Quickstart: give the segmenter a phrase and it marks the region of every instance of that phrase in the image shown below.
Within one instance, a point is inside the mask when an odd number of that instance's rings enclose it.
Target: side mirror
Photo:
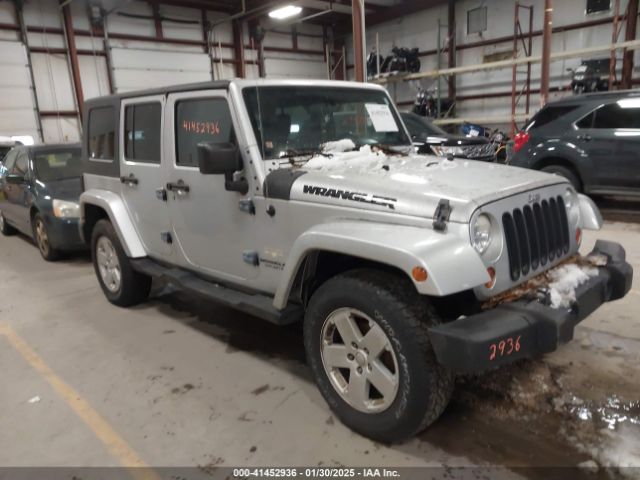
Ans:
[[[234,191],[246,194],[248,190],[248,181],[244,178],[234,178],[234,172],[243,169],[241,157],[237,145],[230,143],[201,142],[197,145],[198,153],[198,163],[199,169],[202,174],[225,174],[225,189],[229,191]]]
[[[9,174],[4,178],[6,178],[6,182],[9,184],[17,185],[21,185],[25,183],[25,179],[24,176],[17,174]]]
[[[237,145],[230,143],[201,142],[197,145],[198,153],[198,163],[199,169],[202,174],[229,174],[242,169],[242,162]]]

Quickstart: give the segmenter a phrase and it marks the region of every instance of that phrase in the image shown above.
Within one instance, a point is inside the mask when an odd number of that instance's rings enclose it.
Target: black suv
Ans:
[[[510,165],[540,170],[565,176],[580,191],[591,194],[608,195],[640,195],[640,91],[627,90],[574,96],[550,103],[540,110],[514,138],[513,151],[509,160]]]

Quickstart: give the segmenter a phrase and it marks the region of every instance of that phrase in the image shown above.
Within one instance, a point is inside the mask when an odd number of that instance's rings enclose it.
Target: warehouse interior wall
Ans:
[[[512,57],[513,48],[515,0],[458,0],[455,4],[456,32],[456,66],[474,65]],[[366,44],[367,54],[375,47],[377,34],[381,55],[389,55],[393,46],[406,47],[418,47],[421,52],[438,49],[438,22],[442,23],[441,46],[445,43],[448,19],[447,2],[392,21],[374,25],[366,24]],[[456,95],[463,99],[456,104],[456,115],[463,118],[476,116],[503,118],[511,114],[511,99],[512,71],[510,67],[505,69],[480,71],[456,76]],[[586,13],[587,0],[557,1],[553,2],[553,28],[603,20],[602,24],[589,26],[553,33],[551,51],[556,52],[573,50],[612,43],[612,19],[615,0],[611,0],[611,10],[590,14]],[[569,70],[580,65],[582,58],[573,58],[560,61],[553,61],[550,66],[550,101],[571,94],[569,87],[572,74]],[[435,90],[439,86],[436,78],[428,78],[414,81],[389,84],[387,88],[402,110],[409,110],[420,88]],[[480,33],[467,33],[467,12],[478,7],[487,7],[487,29]],[[544,0],[531,0],[520,3],[534,6],[533,31],[541,31],[543,24]],[[421,56],[421,71],[436,70],[438,62],[436,54]],[[538,90],[540,86],[540,64],[532,64],[531,89]],[[518,67],[517,90],[523,90],[526,77],[526,64]],[[533,36],[533,55],[542,54],[542,35]],[[531,109],[534,114],[539,108],[539,94],[531,95]],[[440,91],[442,96],[447,96],[447,77],[440,77]],[[346,40],[349,66],[353,64],[351,37]],[[622,65],[622,51],[617,51],[617,74],[619,79]],[[620,14],[624,15],[628,1],[620,0]],[[468,49],[463,45],[480,42],[489,44]],[[447,68],[447,53],[443,52],[441,59],[442,68]],[[521,13],[522,20],[527,25],[523,27],[528,32],[528,18],[526,13]],[[490,98],[489,95],[508,91],[508,96]],[[524,113],[524,104],[521,100],[516,113]],[[601,53],[591,58],[609,58],[608,53]],[[353,80],[353,68],[349,68],[348,77]],[[624,26],[618,40],[624,41]],[[507,37],[508,41],[494,42],[490,41]],[[518,56],[525,56],[520,44]],[[583,8],[576,8],[579,3]]]
[[[180,21],[162,20],[160,40],[153,17],[153,9],[152,4],[142,0],[130,1],[107,17],[104,23],[108,40],[91,26],[87,4],[84,0],[70,2],[71,16],[78,56],[82,92],[85,99],[107,94],[178,84],[236,77],[232,27],[225,13],[160,4],[158,8],[162,17]],[[10,114],[0,116],[0,135],[31,135],[35,140],[47,143],[79,141],[81,133],[80,109],[77,103],[65,37],[63,14],[56,0],[26,0],[23,6],[35,86],[35,93],[30,77],[26,47],[21,38],[18,15],[11,1],[0,1],[0,80],[0,109]],[[265,76],[269,78],[327,78],[323,30],[320,25],[302,23],[295,25],[297,36],[293,46],[291,26],[267,29],[263,42],[264,52]],[[245,78],[259,77],[257,46],[249,37],[249,28],[244,24],[243,31]],[[205,34],[203,22],[213,26],[209,35]],[[38,116],[42,126],[42,139],[38,127]]]

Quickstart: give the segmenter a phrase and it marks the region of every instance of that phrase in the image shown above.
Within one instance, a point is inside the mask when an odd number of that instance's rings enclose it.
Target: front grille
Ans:
[[[464,157],[472,159],[477,158],[485,158],[495,156],[495,148],[493,144],[487,143],[488,144],[470,145],[465,145],[461,147]]]
[[[514,281],[568,253],[570,246],[570,241],[566,209],[564,201],[560,195],[516,209],[511,212],[505,212],[502,217],[511,277]]]

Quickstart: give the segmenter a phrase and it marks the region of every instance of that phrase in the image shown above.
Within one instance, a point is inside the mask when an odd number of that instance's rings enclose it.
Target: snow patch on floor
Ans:
[[[599,443],[588,448],[588,452],[596,460],[598,464],[604,467],[612,467],[617,469],[622,476],[632,478],[638,478],[638,473],[637,468],[640,467],[640,429],[627,425],[623,425],[615,431],[604,429],[601,432],[602,436]]]
[[[586,266],[579,266],[575,264],[566,264],[555,268],[548,272],[551,282],[549,285],[549,292],[552,308],[566,308],[576,301],[575,289],[586,281],[591,277],[598,275],[598,269]]]

